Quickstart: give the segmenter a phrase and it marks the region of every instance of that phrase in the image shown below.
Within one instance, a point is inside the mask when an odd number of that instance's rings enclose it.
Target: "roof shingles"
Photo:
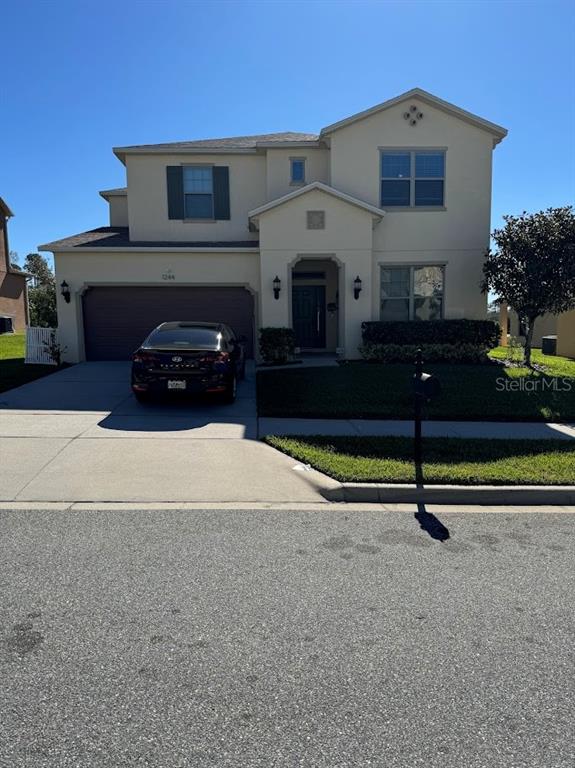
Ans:
[[[316,142],[320,138],[317,134],[294,132],[280,132],[267,134],[206,139],[201,140],[141,145],[135,145],[115,148],[116,152],[135,150],[147,151],[146,150],[160,151],[164,149],[170,151],[200,149],[256,149],[257,144],[301,142]]]
[[[99,249],[103,248],[112,250],[120,248],[131,248],[135,249],[142,248],[225,248],[236,249],[257,248],[259,244],[258,240],[233,241],[134,241],[129,239],[129,231],[127,227],[101,227],[96,229],[81,233],[39,246],[39,250],[50,251],[57,251],[61,249],[77,248],[81,249],[90,248]]]

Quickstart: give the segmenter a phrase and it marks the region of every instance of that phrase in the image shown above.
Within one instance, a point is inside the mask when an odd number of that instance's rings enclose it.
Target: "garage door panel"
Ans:
[[[145,286],[139,287],[99,286],[88,289],[83,298],[85,346],[86,358],[90,360],[127,360],[155,326],[163,322],[183,320],[192,321],[222,322],[231,326],[238,335],[243,335],[247,338],[246,351],[248,357],[253,357],[254,319],[254,298],[246,289],[237,287],[189,287],[171,286],[161,287]]]

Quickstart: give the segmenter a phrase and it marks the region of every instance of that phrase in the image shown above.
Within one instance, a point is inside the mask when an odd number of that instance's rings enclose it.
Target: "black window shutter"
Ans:
[[[226,166],[213,166],[213,183],[214,205],[214,218],[217,220],[230,220],[229,178],[229,168]]]
[[[184,219],[184,204],[183,181],[183,173],[182,166],[169,166],[166,168],[167,174],[168,213],[169,219]]]

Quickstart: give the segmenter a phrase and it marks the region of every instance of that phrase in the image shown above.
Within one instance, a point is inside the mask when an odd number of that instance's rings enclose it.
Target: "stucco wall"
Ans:
[[[375,205],[380,204],[380,148],[441,148],[446,150],[445,210],[424,211],[415,209],[404,211],[389,209],[384,223],[377,227],[374,236],[374,248],[389,251],[403,251],[409,259],[409,252],[429,249],[456,250],[482,250],[488,247],[490,220],[491,188],[492,135],[417,99],[407,101],[336,131],[331,136],[330,162],[332,186]],[[413,102],[425,115],[416,126],[410,126],[402,115]]]
[[[575,358],[575,310],[562,314],[558,319],[557,327],[558,341],[557,351],[559,355]]]
[[[290,183],[290,158],[305,158],[306,184],[315,181],[319,181],[329,184],[329,151],[325,149],[294,149],[267,149],[266,171],[267,201],[273,200],[294,191],[296,187]]]
[[[261,297],[263,319],[267,325],[287,326],[291,325],[291,268],[302,257],[331,257],[339,266],[339,308],[340,322],[339,343],[349,358],[358,356],[357,348],[361,342],[361,322],[371,318],[372,311],[369,278],[372,268],[372,214],[318,190],[314,190],[263,214],[260,219],[261,275],[262,282]],[[325,210],[325,230],[308,230],[306,224],[306,210]],[[353,297],[353,281],[357,274],[363,277],[365,288],[357,301]],[[282,290],[278,301],[273,298],[272,283],[276,274],[282,280]]]
[[[128,210],[128,200],[127,195],[113,195],[108,198],[109,210],[109,216],[110,226],[126,227],[129,225]]]
[[[558,319],[557,315],[547,314],[536,319],[535,324],[533,343],[533,347],[541,347],[542,343],[542,337],[548,335],[556,335],[558,332]],[[519,319],[516,312],[509,310],[510,328],[510,335],[516,337],[525,338],[519,333],[520,327]]]
[[[481,293],[480,286],[484,256],[483,251],[433,250],[409,251],[374,251],[373,268],[373,319],[380,319],[380,267],[384,265],[406,266],[432,264],[445,266],[444,301],[444,318],[449,319],[485,319],[487,311],[487,296]],[[393,217],[385,217],[383,227]]]
[[[175,252],[157,253],[140,251],[133,253],[118,252],[78,253],[54,253],[57,285],[64,279],[69,285],[73,296],[68,305],[57,292],[60,342],[68,348],[65,358],[69,363],[84,359],[82,315],[82,290],[88,285],[106,284],[111,285],[206,285],[210,284],[246,286],[256,294],[256,322],[260,325],[258,296],[260,279],[259,253],[209,253]],[[166,281],[168,275],[174,276]]]
[[[266,179],[265,156],[249,155],[153,155],[128,155],[126,159],[128,188],[128,208],[130,235],[132,240],[185,241],[228,241],[257,239],[257,234],[248,232],[248,212],[266,201]],[[218,221],[193,221],[169,220],[168,215],[166,167],[172,165],[191,165],[196,164],[229,166],[230,202],[230,220]]]

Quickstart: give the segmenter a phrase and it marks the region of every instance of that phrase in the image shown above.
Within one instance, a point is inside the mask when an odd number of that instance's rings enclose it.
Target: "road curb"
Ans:
[[[358,503],[395,503],[460,505],[487,505],[491,506],[512,505],[557,505],[566,506],[575,505],[575,486],[468,486],[434,485],[423,486],[396,484],[343,483],[339,488],[328,491],[323,490],[323,495],[331,501]]]

